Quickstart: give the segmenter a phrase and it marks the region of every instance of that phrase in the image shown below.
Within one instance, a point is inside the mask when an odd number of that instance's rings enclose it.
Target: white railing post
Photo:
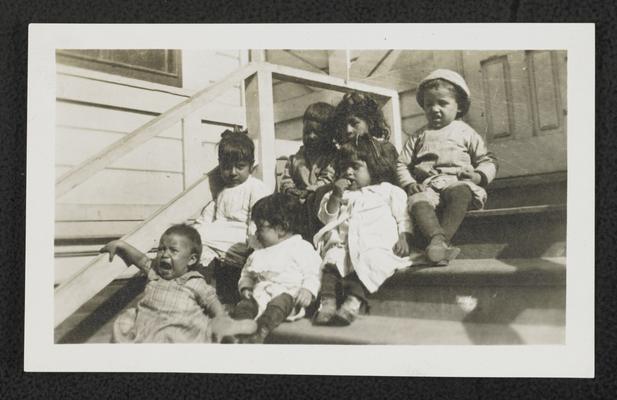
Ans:
[[[257,73],[245,80],[246,104],[246,115],[247,127],[249,134],[255,141],[257,153],[256,156],[259,167],[256,175],[270,188],[274,191],[276,182],[275,175],[276,162],[275,147],[274,103],[273,99],[272,76],[271,72],[263,68],[259,68]]]
[[[403,145],[402,140],[402,124],[400,107],[400,103],[399,99],[398,94],[393,94],[386,102],[383,108],[384,117],[390,128],[391,133],[390,138],[390,142],[400,151]]]
[[[199,160],[203,155],[200,132],[201,126],[201,119],[196,112],[182,119],[182,134],[183,152],[182,156],[183,164],[183,191],[187,188],[205,173],[200,167],[202,164]]]

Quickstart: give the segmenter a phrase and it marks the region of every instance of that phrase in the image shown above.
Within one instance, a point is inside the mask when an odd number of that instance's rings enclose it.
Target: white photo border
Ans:
[[[594,328],[595,122],[595,28],[593,24],[500,24],[275,24],[204,25],[180,24],[31,24],[29,28],[27,159],[26,252],[24,371],[194,372],[227,373],[344,375],[532,377],[594,377]],[[120,48],[215,49],[383,49],[438,50],[517,50],[550,49],[567,51],[568,132],[567,137],[568,168],[566,341],[564,345],[467,346],[335,345],[162,345],[54,344],[53,302],[54,172],[54,150],[56,74],[55,50],[59,48]]]

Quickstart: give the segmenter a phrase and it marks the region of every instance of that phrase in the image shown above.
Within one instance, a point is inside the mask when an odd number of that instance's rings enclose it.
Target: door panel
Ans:
[[[566,72],[566,60],[564,51],[465,51],[462,56],[463,62],[463,75],[469,85],[472,96],[472,104],[469,113],[465,119],[486,139],[489,147],[497,156],[500,162],[499,177],[506,177],[562,171],[566,171],[566,110],[565,106],[566,92],[565,84]]]

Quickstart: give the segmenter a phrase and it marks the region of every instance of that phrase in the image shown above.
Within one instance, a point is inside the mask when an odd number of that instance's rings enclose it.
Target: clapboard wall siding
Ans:
[[[121,169],[104,169],[81,185],[58,199],[58,203],[81,204],[164,204],[183,190],[182,173],[131,170]]]
[[[216,145],[224,128],[245,123],[241,86],[239,82],[194,115],[191,124],[178,123],[119,159],[84,183],[56,200],[56,238],[106,237],[123,235],[190,184],[184,176],[189,161],[191,170],[190,179],[195,179],[216,165]],[[219,80],[238,68],[246,59],[239,50],[195,51],[182,51],[183,63],[183,88],[178,88],[66,65],[58,64],[56,78],[56,176],[58,177],[103,149],[189,97],[197,91]]]
[[[139,169],[157,171],[168,171],[182,173],[182,140],[168,137],[156,137],[137,148],[130,153],[111,164],[111,168]],[[59,156],[55,163],[59,164],[73,166],[78,164],[96,154],[103,148],[122,138],[125,134],[105,131],[89,130],[82,130],[78,128],[67,128],[59,127],[56,131],[56,147],[70,149],[71,151],[59,152]]]
[[[105,108],[92,104],[81,104],[58,101],[56,104],[56,124],[58,128],[66,127],[75,129],[105,131],[121,133],[129,133],[153,119],[155,115],[136,112],[128,110],[123,110]],[[169,137],[178,139],[182,138],[181,124],[179,123],[161,133],[158,137]]]
[[[66,222],[85,221],[103,221],[132,220],[144,220],[157,210],[162,204],[73,204],[57,203],[55,207],[55,217],[56,221]]]

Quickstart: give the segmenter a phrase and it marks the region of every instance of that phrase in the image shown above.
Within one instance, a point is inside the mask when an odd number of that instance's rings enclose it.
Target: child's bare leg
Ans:
[[[472,193],[470,188],[464,184],[458,184],[447,188],[441,193],[443,206],[441,218],[441,224],[446,240],[450,241],[460,226],[466,214],[472,199]]]

